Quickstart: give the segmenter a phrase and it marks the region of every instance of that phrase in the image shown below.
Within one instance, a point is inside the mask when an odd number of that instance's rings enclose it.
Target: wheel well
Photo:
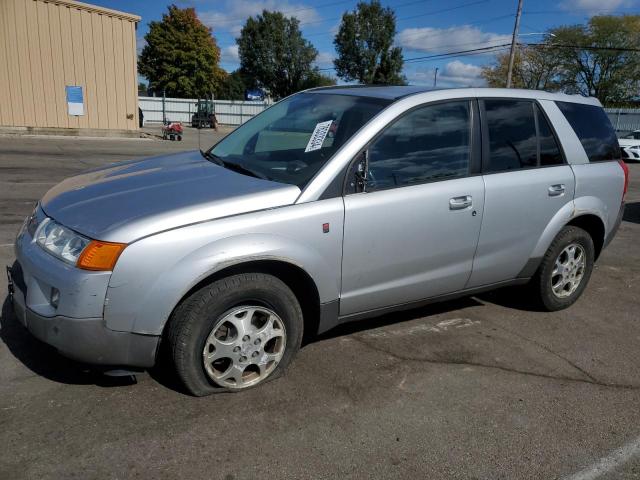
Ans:
[[[595,259],[598,258],[602,250],[604,242],[605,228],[601,219],[595,215],[588,214],[577,217],[571,220],[568,224],[582,229],[589,233],[594,243],[595,255]]]
[[[180,301],[180,303],[190,296],[193,292],[222,278],[243,273],[261,273],[273,275],[282,281],[290,288],[297,298],[303,313],[304,325],[303,330],[305,339],[316,334],[318,330],[320,317],[320,305],[319,294],[315,283],[309,274],[303,269],[288,262],[275,260],[257,260],[230,266],[214,273],[201,281],[186,293]]]

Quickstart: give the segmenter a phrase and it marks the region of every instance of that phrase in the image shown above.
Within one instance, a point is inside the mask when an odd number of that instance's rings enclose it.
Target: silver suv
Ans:
[[[567,308],[584,292],[595,261],[620,224],[628,176],[612,126],[597,99],[533,91],[490,89],[461,89],[430,91],[414,87],[336,87],[313,90],[290,96],[249,121],[207,151],[183,153],[112,165],[67,179],[47,192],[22,228],[15,243],[16,262],[10,270],[15,310],[20,321],[37,337],[69,357],[100,365],[151,368],[162,354],[169,359],[187,390],[195,395],[252,387],[283,372],[299,349],[303,335],[321,333],[341,323],[513,284],[528,284],[534,298],[549,311]]]

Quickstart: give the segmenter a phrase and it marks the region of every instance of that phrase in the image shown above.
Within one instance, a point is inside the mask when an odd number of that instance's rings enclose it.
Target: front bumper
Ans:
[[[91,364],[148,368],[154,365],[159,341],[159,336],[141,335],[129,332],[120,332],[111,330],[106,327],[102,318],[83,318],[79,319],[60,316],[45,317],[36,313],[26,305],[25,285],[20,265],[17,261],[9,271],[9,288],[16,317],[36,338],[54,347],[62,354],[70,358]]]
[[[94,272],[81,270],[60,260],[45,252],[23,227],[15,242],[16,261],[9,271],[9,290],[17,318],[35,337],[52,346],[66,356],[83,362],[100,365],[123,366],[147,368],[154,365],[160,337],[113,330],[107,327],[103,315],[105,300],[111,272]]]

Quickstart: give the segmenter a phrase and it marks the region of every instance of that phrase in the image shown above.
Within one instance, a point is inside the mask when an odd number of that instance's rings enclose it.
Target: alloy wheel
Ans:
[[[584,248],[580,245],[576,243],[572,243],[561,251],[556,259],[551,276],[551,285],[553,293],[559,298],[564,298],[568,297],[576,291],[580,284],[584,275],[586,263],[586,254]]]
[[[204,368],[209,378],[219,386],[231,389],[242,389],[258,384],[270,375],[276,368],[284,354],[286,346],[286,334],[284,322],[272,309],[260,306],[241,306],[223,315],[216,323],[205,342],[203,353]]]

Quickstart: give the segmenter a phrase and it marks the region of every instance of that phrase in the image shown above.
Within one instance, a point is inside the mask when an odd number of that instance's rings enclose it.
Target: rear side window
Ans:
[[[484,104],[485,117],[488,130],[489,150],[489,162],[485,171],[492,172],[504,171],[535,167],[537,166],[537,141],[533,102],[529,101],[494,99],[485,99]]]
[[[614,130],[608,117],[602,108],[597,106],[573,103],[569,102],[555,102],[564,115],[578,137],[588,157],[590,162],[594,162],[616,160],[620,159],[620,153],[617,138]]]

